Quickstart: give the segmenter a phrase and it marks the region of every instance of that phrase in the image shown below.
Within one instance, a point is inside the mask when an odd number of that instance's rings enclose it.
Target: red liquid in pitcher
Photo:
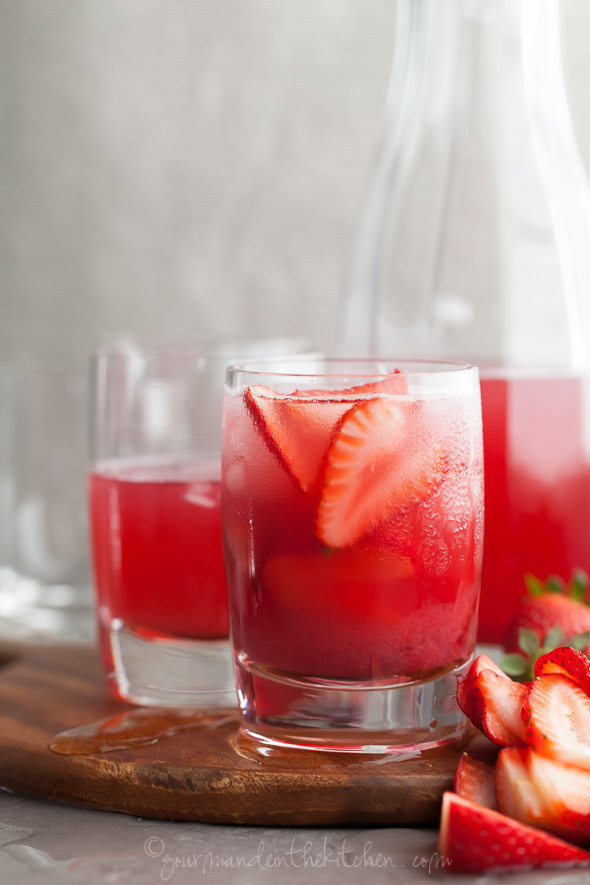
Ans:
[[[485,486],[485,537],[479,633],[480,641],[501,643],[525,593],[524,574],[530,572],[543,580],[552,573],[568,579],[572,569],[578,566],[590,570],[590,453],[584,446],[583,405],[583,382],[578,378],[515,378],[487,377],[481,380],[484,440]]]

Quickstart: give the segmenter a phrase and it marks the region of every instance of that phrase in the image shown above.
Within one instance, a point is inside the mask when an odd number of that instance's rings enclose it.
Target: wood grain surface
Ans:
[[[236,711],[225,709],[205,718],[205,727],[172,728],[170,734],[161,734],[154,742],[95,752],[85,750],[85,755],[63,755],[48,749],[56,734],[73,729],[127,712],[133,716],[150,714],[110,698],[103,686],[96,650],[89,645],[0,645],[0,786],[21,793],[82,806],[124,812],[142,817],[230,824],[278,826],[376,826],[436,824],[443,791],[451,787],[458,756],[467,746],[476,756],[489,754],[492,746],[473,736],[460,746],[429,751],[407,760],[301,751],[273,751],[266,757],[240,744]]]

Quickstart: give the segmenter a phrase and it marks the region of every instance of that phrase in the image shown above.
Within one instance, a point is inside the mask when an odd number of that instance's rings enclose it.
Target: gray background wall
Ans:
[[[220,334],[310,334],[322,343],[332,335],[342,261],[378,131],[393,45],[396,0],[0,0],[0,361],[6,364],[23,356],[42,364],[66,359],[82,364],[91,345],[125,331],[171,338]],[[586,164],[590,168],[590,1],[563,0],[565,60],[574,118]]]

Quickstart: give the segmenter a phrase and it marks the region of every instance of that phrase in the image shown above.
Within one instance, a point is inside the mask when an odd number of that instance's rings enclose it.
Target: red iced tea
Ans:
[[[403,375],[345,390],[318,389],[281,394],[261,383],[226,395],[222,492],[224,533],[234,648],[240,668],[287,678],[391,684],[455,669],[469,658],[474,648],[481,554],[482,514],[481,421],[477,397],[408,394]]]
[[[126,461],[122,459],[98,463],[89,476],[89,502],[93,556],[100,628],[109,647],[108,635],[114,623],[121,622],[130,630],[144,636],[208,640],[228,637],[227,596],[221,544],[219,466],[198,461],[139,459]]]

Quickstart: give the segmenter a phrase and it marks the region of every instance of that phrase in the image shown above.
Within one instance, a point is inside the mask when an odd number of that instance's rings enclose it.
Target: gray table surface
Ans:
[[[0,882],[24,885],[62,883],[146,883],[166,881],[178,883],[208,882],[225,883],[273,883],[325,885],[352,883],[417,885],[434,881],[471,885],[495,882],[523,885],[585,885],[590,882],[590,870],[531,872],[506,875],[452,876],[441,870],[442,859],[435,853],[436,833],[435,829],[286,829],[224,826],[142,819],[122,814],[76,808],[0,791]]]

